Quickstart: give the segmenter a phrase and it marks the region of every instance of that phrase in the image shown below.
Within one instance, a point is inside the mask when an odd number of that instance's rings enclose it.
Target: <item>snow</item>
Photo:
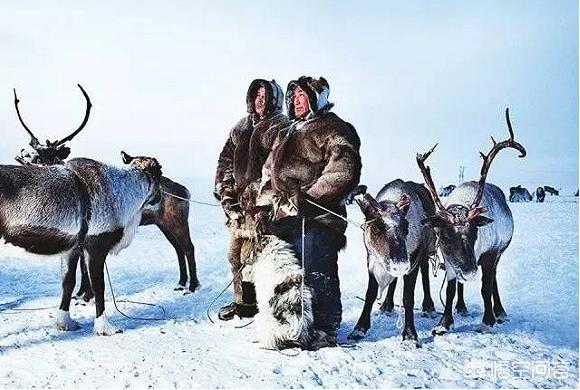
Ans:
[[[476,333],[482,317],[482,303],[479,280],[466,284],[465,293],[469,317],[455,316],[455,330],[443,336],[430,336],[439,318],[424,318],[416,311],[416,326],[422,345],[420,349],[402,342],[401,329],[397,328],[398,312],[390,316],[379,314],[377,304],[372,317],[372,326],[366,338],[354,345],[345,340],[361,313],[367,281],[362,233],[355,227],[348,227],[348,248],[341,253],[339,262],[344,313],[338,337],[343,346],[315,351],[289,350],[281,352],[262,350],[253,343],[255,328],[247,320],[217,321],[216,310],[232,300],[229,290],[216,301],[210,311],[214,324],[205,315],[209,305],[231,279],[226,258],[227,235],[221,209],[192,204],[190,220],[201,288],[193,294],[173,291],[178,279],[177,261],[173,249],[156,227],[141,227],[130,247],[107,260],[116,298],[158,304],[154,307],[119,302],[119,309],[132,316],[153,318],[165,316],[163,321],[146,321],[123,318],[115,309],[109,295],[106,313],[111,324],[124,329],[124,333],[102,338],[93,334],[94,306],[71,305],[71,317],[82,325],[79,331],[65,332],[55,329],[60,292],[59,257],[31,256],[12,246],[0,244],[0,387],[121,387],[134,388],[157,387],[440,387],[578,387],[578,203],[575,197],[547,197],[547,203],[510,204],[515,220],[515,237],[499,263],[498,282],[509,322],[496,326],[490,333]],[[207,180],[183,181],[191,189],[193,199],[211,200],[211,182]],[[444,271],[431,280],[431,291],[438,310],[443,310],[438,296]],[[363,219],[356,207],[350,207],[349,216],[357,221]],[[423,297],[419,281],[414,306],[419,307]],[[401,285],[394,298],[401,303]],[[45,307],[50,310],[13,311]]]

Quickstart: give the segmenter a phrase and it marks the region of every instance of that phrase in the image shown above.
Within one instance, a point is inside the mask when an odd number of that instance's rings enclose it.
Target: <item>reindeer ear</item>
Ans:
[[[410,199],[408,195],[404,194],[403,194],[400,199],[396,206],[405,216],[409,208],[411,200]]]
[[[471,219],[470,218],[470,223],[475,226],[480,227],[485,226],[493,222],[494,220],[481,215],[479,215],[475,217]]]
[[[134,158],[126,153],[127,152],[121,151],[122,160],[124,164],[130,164],[131,162]]]
[[[57,157],[62,161],[64,161],[70,154],[71,150],[69,147],[65,146],[62,146],[57,149]]]
[[[352,204],[355,200],[355,197],[359,195],[365,194],[367,190],[367,186],[363,185],[358,185],[354,190],[349,193],[345,199],[345,203],[348,205]]]
[[[160,163],[158,162],[156,158],[153,158],[153,164],[152,162],[154,173],[154,175],[158,178],[160,178],[162,175],[162,167]]]
[[[444,218],[438,215],[434,215],[425,218],[421,220],[421,222],[424,226],[432,228],[441,228],[449,224],[449,222]]]
[[[361,199],[357,198],[355,199],[365,217],[365,218],[369,218],[374,219],[377,215],[378,210],[379,206],[375,199],[369,194],[365,193]]]

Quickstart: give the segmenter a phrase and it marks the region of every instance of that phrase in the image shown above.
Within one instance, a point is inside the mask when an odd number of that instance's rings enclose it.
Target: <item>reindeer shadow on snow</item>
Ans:
[[[507,108],[506,121],[511,138],[498,143],[492,138],[493,146],[487,155],[481,154],[483,161],[479,182],[465,182],[458,186],[447,199],[446,207],[440,200],[429,169],[424,163],[437,145],[424,154],[418,154],[416,160],[425,180],[426,186],[398,179],[385,185],[375,199],[366,193],[366,187],[360,186],[350,195],[358,204],[365,217],[363,237],[367,253],[367,264],[369,279],[363,311],[348,339],[359,340],[364,338],[370,328],[370,315],[379,289],[388,288],[387,298],[380,309],[393,308],[392,296],[395,278],[403,276],[404,280],[403,300],[404,314],[403,340],[409,340],[420,346],[414,322],[413,308],[415,283],[419,269],[425,269],[423,310],[428,313],[431,309],[432,300],[428,288],[428,258],[437,249],[444,261],[447,283],[445,309],[439,322],[432,331],[433,336],[445,334],[453,327],[453,302],[457,291],[459,296],[456,308],[458,312],[465,315],[467,310],[463,297],[463,284],[476,276],[479,266],[482,270],[482,296],[484,303],[484,312],[481,325],[474,327],[465,324],[460,331],[475,329],[479,331],[488,331],[497,323],[503,323],[508,318],[501,302],[496,275],[497,265],[501,256],[510,244],[514,229],[513,218],[504,194],[499,187],[486,182],[487,173],[495,156],[504,148],[513,148],[520,152],[519,157],[525,157],[526,149],[515,140]]]

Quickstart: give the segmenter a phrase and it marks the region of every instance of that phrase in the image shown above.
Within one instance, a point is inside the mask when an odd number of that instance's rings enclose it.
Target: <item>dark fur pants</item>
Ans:
[[[314,318],[314,328],[327,332],[333,332],[340,326],[342,310],[338,272],[338,248],[336,234],[323,227],[307,219],[305,223],[304,254],[305,279],[306,285],[312,289],[312,306]],[[290,243],[298,258],[302,261],[302,229],[301,218],[290,217],[276,222],[277,226],[273,229],[280,238]]]

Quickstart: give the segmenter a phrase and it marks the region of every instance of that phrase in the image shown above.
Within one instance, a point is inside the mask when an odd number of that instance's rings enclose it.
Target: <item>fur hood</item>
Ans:
[[[293,98],[294,100],[294,90],[299,87],[308,94],[310,109],[310,115],[313,116],[329,111],[335,104],[328,102],[329,91],[329,85],[326,79],[322,77],[315,79],[309,76],[302,76],[296,80],[292,80],[287,87],[286,98],[286,103],[288,115],[291,120],[295,119]]]
[[[266,92],[266,104],[265,115],[278,114],[282,112],[284,99],[284,95],[282,89],[273,78],[270,82],[264,79],[256,79],[251,82],[246,95],[247,112],[250,114],[256,114],[254,102],[258,91],[260,87],[264,87]]]

